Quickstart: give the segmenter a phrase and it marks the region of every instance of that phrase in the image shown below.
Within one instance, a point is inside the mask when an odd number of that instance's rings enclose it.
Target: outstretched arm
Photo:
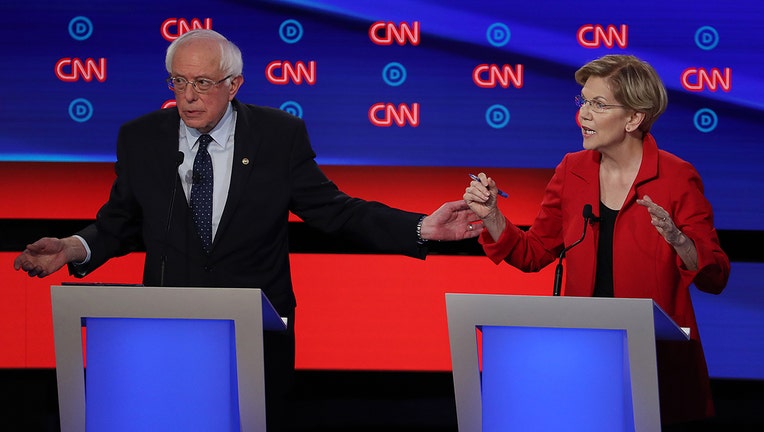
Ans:
[[[26,249],[14,260],[14,269],[26,271],[30,277],[45,277],[55,272],[65,265],[72,262],[81,262],[85,260],[87,256],[87,252],[81,241],[75,237],[67,237],[63,239],[45,237],[31,244],[27,245]]]
[[[477,237],[480,233],[482,229],[482,223],[479,218],[469,207],[464,201],[455,201],[445,203],[434,212],[423,219],[421,227],[421,237],[425,240],[436,240],[447,241],[460,240]]]
[[[469,187],[465,189],[464,201],[481,219],[485,228],[494,240],[497,242],[506,228],[506,219],[499,209],[497,200],[498,190],[493,179],[487,176],[483,173],[480,173],[475,180],[471,182]]]

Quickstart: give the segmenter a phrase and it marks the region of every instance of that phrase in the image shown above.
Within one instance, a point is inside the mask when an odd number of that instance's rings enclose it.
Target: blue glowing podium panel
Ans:
[[[234,325],[231,320],[158,319],[137,318],[86,318],[86,430],[90,432],[130,432],[140,430],[159,430],[239,432],[238,390]]]
[[[655,340],[688,340],[688,336],[651,299],[628,299],[460,294],[446,294],[446,299],[459,432],[526,431],[577,431],[640,432],[660,430],[660,418]],[[480,332],[481,348],[478,347],[476,332]]]
[[[516,431],[634,431],[634,425],[625,330],[492,326],[483,326],[482,331],[482,376],[483,432]]]
[[[62,432],[86,430],[90,432],[108,431],[163,430],[245,432],[266,430],[262,332],[285,330],[285,325],[260,289],[226,288],[166,288],[135,286],[68,285],[51,287],[61,427]],[[87,328],[84,356],[82,326]]]

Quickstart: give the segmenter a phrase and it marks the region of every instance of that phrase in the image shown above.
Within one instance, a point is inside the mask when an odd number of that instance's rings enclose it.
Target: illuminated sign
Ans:
[[[205,18],[203,21],[196,18],[189,20],[178,18],[168,18],[161,24],[161,33],[165,40],[171,42],[173,41],[183,34],[191,30],[200,29],[212,29],[212,18]]]
[[[419,45],[421,39],[420,26],[419,21],[415,21],[410,25],[404,22],[397,26],[391,22],[378,21],[372,24],[369,29],[369,37],[374,44],[384,46],[391,45],[395,42],[402,46],[408,43],[415,46]]]
[[[717,68],[713,68],[709,71],[704,68],[697,68],[691,67],[684,70],[681,75],[681,82],[683,87],[688,91],[699,92],[708,89],[715,92],[720,88],[726,92],[730,91],[732,87],[731,78],[732,68],[724,68],[723,72]]]
[[[288,61],[274,60],[267,65],[265,73],[266,77],[270,83],[278,85],[285,85],[291,83],[299,85],[306,81],[310,86],[316,83],[316,61],[309,61],[307,65],[303,62],[299,61],[294,64]]]
[[[76,58],[70,58],[62,58],[55,63],[55,73],[59,80],[66,82],[76,82],[81,78],[87,82],[91,82],[94,78],[100,82],[104,82],[107,77],[107,71],[106,67],[107,63],[106,58],[101,58],[97,61],[91,58],[83,60]]]
[[[614,25],[609,25],[605,27],[598,25],[587,24],[580,27],[577,33],[577,38],[578,42],[582,47],[589,48],[599,48],[603,45],[608,48],[613,48],[616,44],[621,48],[626,48],[628,45],[628,26],[623,24],[618,27]]]
[[[397,106],[391,103],[376,103],[369,108],[368,117],[373,125],[380,127],[389,127],[395,124],[400,127],[406,126],[407,124],[413,127],[418,127],[420,123],[420,103],[414,103],[410,106],[405,104],[401,104]]]
[[[509,88],[511,83],[516,88],[522,88],[524,81],[524,68],[522,64],[516,65],[513,70],[511,65],[506,65],[499,66],[495,64],[480,64],[473,69],[472,77],[473,81],[478,87],[485,88],[494,88],[498,85],[504,88]]]

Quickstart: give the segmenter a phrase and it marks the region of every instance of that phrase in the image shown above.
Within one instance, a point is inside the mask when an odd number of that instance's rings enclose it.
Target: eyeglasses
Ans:
[[[191,84],[193,88],[196,92],[201,94],[207,92],[231,77],[233,75],[229,75],[219,81],[215,81],[205,78],[200,78],[196,80],[190,81],[182,77],[170,77],[166,80],[168,84],[168,88],[177,93],[185,92],[187,84]]]
[[[580,95],[576,95],[574,99],[576,105],[580,108],[588,104],[590,108],[593,112],[602,113],[608,110],[609,108],[618,107],[625,108],[621,105],[605,104],[601,102],[594,100],[589,100]]]

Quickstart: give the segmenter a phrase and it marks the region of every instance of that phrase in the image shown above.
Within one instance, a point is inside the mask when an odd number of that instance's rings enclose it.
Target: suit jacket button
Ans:
[[[212,271],[212,267],[210,266],[205,266],[204,268],[205,272],[210,272]]]

